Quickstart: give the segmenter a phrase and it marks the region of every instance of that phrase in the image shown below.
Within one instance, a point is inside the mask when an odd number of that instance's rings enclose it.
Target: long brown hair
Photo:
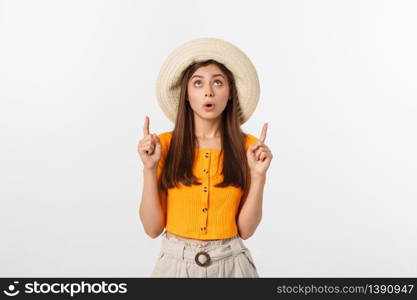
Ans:
[[[228,103],[222,114],[221,129],[221,141],[222,147],[219,159],[223,159],[223,181],[215,185],[217,187],[224,187],[231,185],[242,188],[246,195],[250,181],[249,170],[247,162],[245,147],[245,133],[240,129],[241,117],[241,110],[239,105],[237,89],[233,74],[225,65],[215,60],[211,59],[205,61],[191,63],[182,73],[178,81],[170,89],[180,88],[179,102],[174,130],[171,132],[172,136],[169,149],[166,157],[161,177],[160,186],[164,190],[170,188],[177,187],[177,182],[180,182],[188,186],[193,185],[202,185],[196,179],[192,172],[197,138],[196,140],[194,129],[194,114],[189,102],[187,88],[189,79],[198,68],[212,64],[217,65],[227,77],[230,90]]]

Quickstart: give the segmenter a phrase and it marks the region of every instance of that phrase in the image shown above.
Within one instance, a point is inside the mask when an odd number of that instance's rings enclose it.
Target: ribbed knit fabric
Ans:
[[[202,185],[197,185],[187,186],[179,182],[179,188],[170,188],[167,192],[167,209],[166,230],[178,235],[189,238],[205,240],[230,238],[238,234],[236,219],[241,198],[243,194],[243,189],[232,186],[222,188],[213,186],[223,180],[223,175],[220,174],[223,167],[223,162],[220,156],[221,150],[208,148],[196,148],[196,157],[193,167],[193,173]],[[164,166],[165,159],[169,149],[170,142],[172,137],[171,132],[165,132],[158,135],[160,139],[162,153],[157,172],[158,181],[159,180]],[[250,134],[246,134],[245,148],[247,152],[249,145],[255,144],[259,139]]]

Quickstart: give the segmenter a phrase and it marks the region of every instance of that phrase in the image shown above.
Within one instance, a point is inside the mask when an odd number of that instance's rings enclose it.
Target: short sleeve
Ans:
[[[258,138],[253,135],[249,134],[245,134],[245,150],[247,151],[250,145],[257,143],[259,140]]]
[[[171,133],[169,132],[165,132],[158,135],[161,145],[161,156],[160,160],[158,164],[157,171],[157,178],[159,182],[159,180],[162,174],[163,169],[165,164],[166,157],[168,152],[171,138]]]

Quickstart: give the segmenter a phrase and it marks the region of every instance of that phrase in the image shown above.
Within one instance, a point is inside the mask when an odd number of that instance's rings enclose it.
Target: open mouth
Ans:
[[[212,102],[206,102],[206,104],[205,102],[203,106],[206,107],[213,107],[216,105]]]
[[[214,109],[215,105],[212,103],[207,103],[203,105],[203,108],[207,111]]]

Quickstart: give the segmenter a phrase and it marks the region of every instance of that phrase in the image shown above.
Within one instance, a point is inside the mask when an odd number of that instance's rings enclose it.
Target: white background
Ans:
[[[171,130],[173,125],[165,116],[156,101],[154,86],[159,69],[167,55],[180,44],[194,38],[209,36],[225,39],[241,48],[251,59],[257,69],[261,84],[261,97],[253,117],[243,125],[243,131],[259,136],[264,122],[269,122],[266,144],[273,150],[274,158],[268,171],[263,202],[263,219],[254,236],[245,241],[255,260],[261,277],[342,276],[417,276],[417,154],[416,132],[417,128],[417,3],[413,1],[116,1],[0,1],[0,276],[52,276],[149,277],[161,246],[161,236],[153,240],[145,234],[138,215],[142,189],[142,164],[136,150],[142,131],[145,115],[150,115],[150,132],[159,133]]]

